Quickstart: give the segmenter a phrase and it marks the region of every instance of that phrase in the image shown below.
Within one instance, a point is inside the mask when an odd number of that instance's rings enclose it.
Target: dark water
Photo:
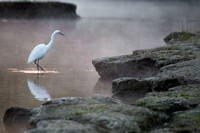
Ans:
[[[127,54],[131,54],[133,50],[152,48],[165,45],[162,39],[169,33],[175,31],[187,30],[192,32],[200,30],[199,3],[179,2],[159,2],[115,1],[106,0],[102,1],[88,0],[82,1],[77,0],[72,1],[78,5],[78,14],[83,18],[77,21],[74,21],[62,19],[58,20],[49,19],[41,20],[13,20],[1,19],[0,22],[0,105],[0,117],[2,118],[6,109],[12,106],[31,107],[39,107],[43,102],[52,98],[65,97],[83,97],[97,95],[104,95],[111,96],[111,86],[110,82],[106,82],[96,85],[98,81],[99,77],[91,62],[93,58]],[[51,33],[57,29],[61,30],[66,36],[56,36],[54,44],[44,59],[40,61],[41,65],[46,71],[46,73],[38,75],[34,64],[28,65],[26,64],[29,54],[36,44],[43,43],[47,44],[49,42]],[[5,129],[3,123],[0,123],[0,132],[4,133]],[[12,132],[9,127],[5,127],[8,132]],[[140,94],[138,97],[144,96]]]

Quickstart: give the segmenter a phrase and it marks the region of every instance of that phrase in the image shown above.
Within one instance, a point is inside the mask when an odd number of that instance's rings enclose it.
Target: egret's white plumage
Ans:
[[[47,52],[46,51],[46,46],[48,46],[44,44],[40,44],[38,45],[34,48],[30,54],[29,59],[28,57],[28,62],[27,63],[29,64],[36,60],[37,58],[39,60],[43,58]]]
[[[40,60],[44,57],[51,47],[54,41],[55,36],[56,34],[60,34],[64,36],[64,34],[63,34],[58,30],[57,30],[52,33],[50,42],[46,45],[44,44],[40,44],[35,47],[30,54],[28,59],[27,64],[29,64],[33,62],[37,65],[38,72],[39,70],[40,67],[43,71],[43,69],[40,65],[39,67],[39,60]]]

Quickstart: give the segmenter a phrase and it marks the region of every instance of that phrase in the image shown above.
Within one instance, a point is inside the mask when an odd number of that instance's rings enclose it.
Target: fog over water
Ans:
[[[98,83],[99,76],[92,65],[92,59],[103,57],[128,54],[131,54],[133,50],[153,48],[166,45],[162,40],[165,36],[174,31],[186,30],[192,32],[200,31],[200,2],[195,2],[165,1],[161,2],[157,1],[101,0],[62,0],[62,2],[69,2],[77,5],[77,12],[82,18],[76,21],[63,19],[55,20],[56,19],[26,20],[0,19],[0,108],[0,117],[2,117],[6,109],[12,106],[33,107],[38,107],[48,99],[63,97],[72,97],[77,96],[82,97],[98,95],[102,95],[111,96],[111,82]],[[27,60],[31,51],[37,44],[42,43],[47,44],[50,40],[51,33],[57,29],[61,30],[65,35],[65,37],[57,35],[53,45],[48,54],[40,62],[41,66],[46,70],[46,73],[37,75],[36,68],[34,64],[27,65]],[[5,133],[5,128],[3,123],[0,123],[0,133]],[[9,133],[14,131],[7,125],[6,129]],[[15,133],[23,131],[19,128],[19,131],[14,130]]]

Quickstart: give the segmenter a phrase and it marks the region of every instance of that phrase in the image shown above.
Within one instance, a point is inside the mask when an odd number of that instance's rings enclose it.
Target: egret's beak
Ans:
[[[59,33],[64,36],[66,36],[62,33]]]

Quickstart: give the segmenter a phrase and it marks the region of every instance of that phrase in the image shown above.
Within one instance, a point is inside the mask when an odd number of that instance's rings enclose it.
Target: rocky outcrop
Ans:
[[[32,19],[39,18],[70,18],[74,19],[75,18],[79,18],[79,17],[76,13],[76,5],[69,3],[51,2],[0,2],[0,18],[6,18],[4,19],[11,18],[19,19],[24,18]]]
[[[97,97],[79,98],[75,97],[73,98],[65,98],[55,99],[51,101],[44,103],[42,107],[39,108],[33,113],[31,115],[30,121],[27,123],[28,127],[27,133],[39,133],[43,132],[47,133],[64,133],[69,132],[78,133],[82,132],[91,133],[100,133],[111,132],[115,133],[128,132],[134,132],[138,133],[140,132],[147,131],[158,124],[159,118],[157,113],[147,108],[122,104],[118,104],[109,97]],[[7,119],[14,119],[11,117],[7,117],[11,111],[9,110],[15,110],[15,108],[12,108],[5,112],[4,121],[7,121]],[[19,108],[18,109],[23,111],[25,108]],[[34,109],[28,109],[32,113]]]
[[[200,36],[196,34],[184,32],[176,32],[170,34],[164,39],[168,45],[164,47],[157,48],[148,50],[142,50],[134,51],[133,54],[113,57],[109,57],[98,59],[93,60],[93,64],[101,78],[109,78],[114,79],[112,82],[112,89],[113,97],[119,98],[122,102],[124,99],[126,103],[130,103],[134,105],[145,107],[158,113],[160,119],[160,123],[162,126],[151,131],[151,133],[158,133],[162,132],[164,133],[187,132],[200,132],[198,125],[200,120],[199,113],[200,98],[199,100],[200,90]],[[136,100],[130,101],[132,96],[133,97],[139,92],[148,94],[142,98]],[[127,99],[119,97],[124,95]],[[126,102],[128,98],[129,102]]]

